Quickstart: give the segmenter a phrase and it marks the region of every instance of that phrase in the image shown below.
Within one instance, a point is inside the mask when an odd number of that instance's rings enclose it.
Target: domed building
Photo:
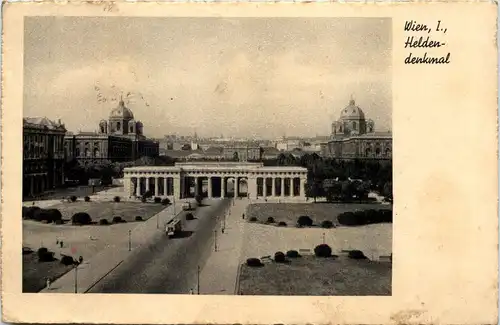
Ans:
[[[80,132],[75,135],[67,135],[65,138],[65,150],[69,159],[75,158],[85,163],[97,163],[104,160],[113,161],[132,161],[144,156],[156,157],[159,153],[159,143],[144,136],[142,122],[135,120],[133,112],[126,106],[122,98],[117,106],[111,110],[108,120],[100,120],[97,132]]]
[[[351,98],[347,106],[340,111],[340,118],[332,123],[330,140],[322,145],[322,155],[334,158],[351,159],[363,158],[370,159],[392,159],[392,135],[390,131],[384,132],[376,132],[374,120],[366,119],[365,114],[361,108],[355,104],[355,100]]]

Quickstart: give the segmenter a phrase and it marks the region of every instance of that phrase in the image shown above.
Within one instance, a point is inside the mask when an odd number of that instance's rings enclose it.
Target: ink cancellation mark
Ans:
[[[407,36],[404,46],[406,48],[418,50],[419,49],[439,49],[447,46],[445,41],[435,38],[437,37],[442,36],[447,33],[447,28],[443,27],[440,20],[436,21],[435,29],[426,24],[421,24],[413,20],[405,21],[404,30],[406,32],[421,34],[422,33],[431,35],[427,36],[411,35]],[[449,52],[441,56],[437,56],[433,53],[426,51],[423,54],[411,52],[406,56],[404,63],[407,64],[449,64],[450,62],[451,53]],[[432,34],[437,35],[434,37]]]

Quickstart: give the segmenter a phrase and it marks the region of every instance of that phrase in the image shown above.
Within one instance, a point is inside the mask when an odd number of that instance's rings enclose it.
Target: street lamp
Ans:
[[[129,245],[128,246],[128,250],[131,251],[131,230],[129,230],[128,232],[128,236],[129,242],[128,240]]]
[[[74,292],[77,293],[78,291],[78,266],[83,262],[83,258],[84,257],[80,256],[78,261],[75,262],[74,267],[75,271],[74,286]]]
[[[214,244],[214,251],[217,252],[217,230],[214,230],[214,237],[215,235],[214,239],[215,237]]]
[[[200,292],[200,267],[198,264],[197,271],[197,293],[199,296]]]
[[[323,239],[323,244],[327,243],[326,242],[325,239],[325,235],[324,231],[322,235]]]

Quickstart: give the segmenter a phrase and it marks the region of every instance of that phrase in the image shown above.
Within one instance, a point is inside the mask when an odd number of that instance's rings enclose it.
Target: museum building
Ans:
[[[64,163],[65,159],[64,144],[64,137],[67,130],[60,120],[55,122],[44,117],[42,118],[23,118],[23,198],[32,198],[48,190],[51,190],[64,184]]]
[[[159,145],[158,141],[146,138],[143,133],[143,123],[135,120],[133,112],[125,106],[125,102],[121,99],[117,107],[112,110],[108,120],[100,120],[98,132],[80,132],[77,134],[67,134],[65,138],[65,149],[68,160],[75,159],[79,161],[83,164],[98,163],[103,161],[120,162],[134,161],[144,156],[155,157],[159,155]]]
[[[384,159],[392,159],[392,134],[390,131],[386,132],[376,132],[374,121],[366,118],[362,109],[355,103],[354,99],[351,99],[348,105],[341,111],[339,119],[331,124],[331,135],[329,141],[321,145],[321,152],[323,156],[332,158],[347,159],[375,159],[379,160]]]

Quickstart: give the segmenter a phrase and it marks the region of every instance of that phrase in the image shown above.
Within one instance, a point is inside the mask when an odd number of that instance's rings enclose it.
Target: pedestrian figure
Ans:
[[[221,232],[224,233],[225,229],[224,227],[223,229],[222,227]]]
[[[46,281],[46,286],[47,290],[51,290],[50,289],[51,282],[49,278],[47,278]]]
[[[58,243],[60,244],[60,248],[63,248],[63,241],[62,240]]]
[[[245,219],[245,214],[243,212],[242,216],[242,219]]]
[[[59,240],[57,238],[56,240],[56,245],[60,244],[59,243]]]
[[[32,202],[32,205],[35,206],[35,202]]]

